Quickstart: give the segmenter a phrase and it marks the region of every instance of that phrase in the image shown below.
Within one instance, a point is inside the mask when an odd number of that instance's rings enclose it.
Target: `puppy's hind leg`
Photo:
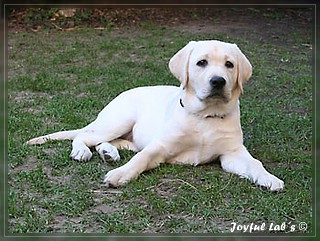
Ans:
[[[96,147],[96,149],[99,153],[102,158],[106,160],[108,156],[117,161],[120,157],[116,147],[108,143],[119,138],[131,132],[134,125],[135,115],[135,107],[128,107],[128,101],[130,104],[130,100],[121,95],[122,97],[119,96],[111,102],[101,111],[96,119],[91,123],[82,129],[82,132],[74,139],[72,144],[73,148],[70,156],[76,160],[88,160],[93,156],[89,148],[92,147]]]
[[[96,151],[98,152],[100,156],[104,161],[109,161],[107,160],[111,159],[115,161],[116,161],[120,160],[120,156],[118,151],[116,147],[107,142],[105,142],[100,144],[96,146],[95,147]]]
[[[141,150],[131,141],[125,139],[119,138],[120,139],[116,139],[110,142],[110,143],[118,149],[122,150],[126,149],[124,150],[129,150],[135,152],[137,152]]]
[[[99,153],[101,158],[105,161],[111,159],[115,161],[116,161],[120,160],[120,156],[118,150],[119,149],[124,149],[136,152],[140,151],[139,150],[134,144],[133,142],[123,139],[119,138],[119,139],[114,140],[109,143],[110,142],[105,142],[95,146],[96,151]]]
[[[87,128],[89,127],[84,128],[82,133],[75,137],[72,143],[73,148],[70,157],[75,160],[82,161],[87,161],[91,159],[92,153],[89,147],[95,147],[96,151],[100,154],[101,158],[106,161],[111,158],[116,161],[120,160],[120,156],[117,148],[125,148],[130,149],[136,151],[137,149],[133,143],[127,140],[117,139],[120,136],[127,132],[131,129],[131,125],[121,124],[123,125],[108,125],[110,126],[103,129],[98,126],[89,125],[95,128]]]
[[[92,131],[84,130],[82,133],[75,137],[72,143],[72,150],[70,156],[73,159],[79,161],[87,161],[91,159],[92,155],[90,148],[96,145],[105,141],[103,137],[104,136],[98,135],[96,131]]]

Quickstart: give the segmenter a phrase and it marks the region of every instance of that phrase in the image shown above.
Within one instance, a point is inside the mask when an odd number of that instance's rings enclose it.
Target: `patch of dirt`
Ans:
[[[66,220],[67,222],[68,218],[64,216],[55,216],[53,221],[51,225],[49,226],[55,230],[59,230],[64,229],[66,225]]]
[[[302,46],[296,46],[295,40],[287,36],[288,34],[297,33],[311,37],[313,29],[313,18],[314,14],[311,8],[299,9],[290,8],[286,9],[274,8],[242,8],[238,9],[207,9],[214,17],[206,19],[206,18],[197,19],[193,21],[189,21],[183,24],[177,24],[174,28],[180,31],[186,31],[194,34],[211,33],[218,33],[227,34],[227,38],[231,38],[235,39],[240,38],[249,41],[254,41],[261,44],[274,44],[290,48],[291,50],[300,51]],[[305,42],[306,45],[311,46],[309,42]],[[214,35],[212,39],[215,39]]]
[[[101,189],[94,190],[90,190],[94,197],[93,199],[94,201],[97,205],[91,208],[88,212],[97,213],[109,213],[109,214],[120,210],[117,208],[113,206],[108,205],[104,203],[104,200],[116,200],[118,195],[122,195],[123,193],[122,191],[114,189],[106,189],[104,190],[101,186]]]
[[[37,97],[43,98],[47,100],[51,100],[52,98],[52,96],[46,93],[42,92],[37,92],[37,93],[29,91],[10,91],[9,94],[9,98],[11,98],[17,103],[25,103],[26,101],[33,102],[34,98]]]
[[[178,179],[162,179],[159,181],[161,181],[152,191],[156,192],[157,194],[163,198],[171,198],[177,195],[177,190],[178,192],[180,180]]]
[[[69,230],[74,230],[87,229],[88,227],[88,225],[87,224],[83,224],[83,218],[81,217],[75,217],[69,218],[65,216],[61,215],[59,216],[55,216],[52,222],[48,226],[49,229],[54,232],[69,232]]]
[[[111,214],[115,212],[117,210],[114,207],[106,204],[101,204],[97,206],[96,206],[90,210],[93,213]]]
[[[203,7],[199,8],[181,7],[177,8],[128,8],[124,7],[106,8],[74,8],[67,11],[66,9],[14,8],[9,11],[8,20],[8,28],[9,32],[14,32],[29,31],[36,32],[43,28],[59,30],[71,31],[77,28],[88,27],[99,29],[129,27],[139,26],[143,22],[153,22],[157,24],[164,25],[194,33],[194,34],[208,32],[220,32],[227,33],[234,36],[241,35],[247,35],[255,38],[262,42],[271,40],[283,45],[287,32],[298,32],[304,34],[310,34],[314,17],[314,12],[312,8],[297,8],[261,7],[249,8],[245,7],[237,8],[226,8],[213,6],[206,8]]]
[[[53,168],[44,166],[43,169],[43,171],[46,175],[49,180],[53,182],[58,183],[62,185],[63,185],[70,182],[72,178],[72,175],[55,176],[52,173]]]
[[[11,167],[9,170],[10,173],[14,173],[25,172],[31,171],[37,168],[38,166],[39,160],[34,157],[28,157],[28,158],[25,163],[25,164],[20,165],[15,167]],[[9,166],[10,168],[10,165]]]

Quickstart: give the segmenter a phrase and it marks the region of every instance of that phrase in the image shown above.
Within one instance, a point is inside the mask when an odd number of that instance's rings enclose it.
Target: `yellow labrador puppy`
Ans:
[[[49,140],[73,140],[71,158],[81,161],[87,161],[93,156],[89,148],[93,146],[103,159],[110,159],[116,160],[120,158],[117,148],[125,148],[138,152],[129,162],[122,166],[108,172],[103,181],[112,186],[119,186],[137,178],[141,172],[157,167],[162,163],[178,163],[196,165],[207,163],[219,157],[223,169],[228,172],[234,173],[251,180],[257,184],[268,188],[272,191],[281,190],[284,186],[283,181],[266,171],[261,162],[253,158],[244,146],[240,120],[239,97],[242,91],[242,85],[247,82],[252,73],[251,64],[236,45],[213,40],[214,41],[192,41],[174,55],[169,62],[170,71],[181,83],[180,87],[166,86],[140,87],[122,93],[112,101],[101,111],[96,120],[81,129],[54,133],[29,140],[27,144],[41,144]]]

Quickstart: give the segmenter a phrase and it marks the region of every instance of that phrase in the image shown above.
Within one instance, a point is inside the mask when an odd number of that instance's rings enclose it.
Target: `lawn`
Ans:
[[[8,233],[98,233],[102,235],[106,233],[231,233],[232,223],[243,225],[266,225],[265,233],[275,233],[286,236],[294,226],[293,234],[314,234],[312,189],[314,172],[312,157],[312,29],[312,23],[300,24],[298,19],[294,21],[292,16],[298,13],[312,17],[311,10],[271,11],[252,9],[247,16],[236,23],[222,27],[219,21],[202,21],[201,16],[194,16],[189,22],[161,24],[146,20],[132,26],[108,27],[104,29],[85,27],[65,31],[43,28],[34,32],[26,31],[8,31],[8,81],[7,86],[8,104],[8,158],[7,195]],[[245,144],[254,157],[261,160],[269,171],[285,181],[285,190],[279,193],[272,193],[234,175],[224,172],[218,162],[196,167],[165,164],[151,171],[144,173],[136,180],[123,187],[114,189],[105,187],[102,182],[104,175],[110,170],[127,162],[135,153],[128,151],[120,151],[121,161],[117,163],[103,162],[96,152],[90,162],[80,163],[70,160],[71,141],[49,142],[41,146],[28,146],[24,144],[30,138],[52,132],[83,127],[95,119],[100,110],[122,91],[140,86],[153,85],[179,85],[178,81],[171,75],[167,66],[170,58],[189,41],[203,39],[216,39],[236,43],[253,64],[253,76],[244,87],[244,94],[241,98],[241,117]],[[235,14],[242,16],[240,10],[229,10],[224,13],[231,16]],[[285,230],[268,229],[285,223]],[[261,26],[251,19],[258,19],[265,28],[261,31]],[[308,228],[301,228],[301,223],[305,223]]]

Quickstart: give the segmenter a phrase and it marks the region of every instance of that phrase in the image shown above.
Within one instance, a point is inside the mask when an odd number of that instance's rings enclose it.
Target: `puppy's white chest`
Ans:
[[[216,119],[217,120],[209,121],[205,122],[196,124],[190,126],[183,139],[177,140],[177,144],[181,146],[180,152],[177,152],[177,155],[172,158],[169,162],[196,165],[207,163],[212,161],[218,158],[219,156],[232,151],[234,149],[239,147],[242,143],[242,135],[240,126],[232,124],[233,125],[229,125],[222,120]]]

